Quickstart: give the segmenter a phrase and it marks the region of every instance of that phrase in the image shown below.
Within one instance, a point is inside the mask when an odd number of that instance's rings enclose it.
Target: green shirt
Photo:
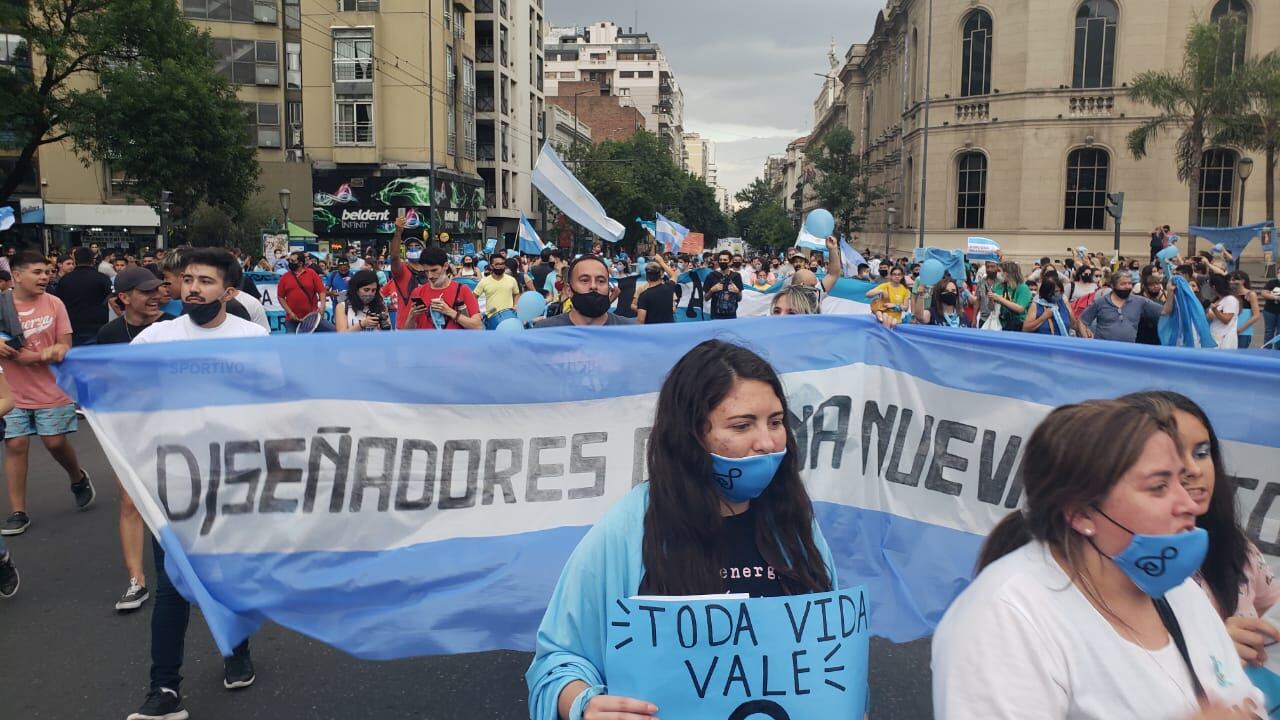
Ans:
[[[1016,315],[1019,326],[1025,321],[1026,316],[1034,297],[1029,287],[1024,283],[1020,283],[1016,288],[1008,289],[1003,283],[999,283],[992,289],[992,293],[996,294],[1024,308],[1024,312]],[[1004,306],[1000,306],[1001,311],[1005,310]]]

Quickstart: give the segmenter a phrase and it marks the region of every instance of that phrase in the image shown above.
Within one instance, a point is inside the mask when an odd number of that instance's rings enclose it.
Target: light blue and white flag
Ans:
[[[666,217],[658,212],[655,225],[657,241],[663,245],[668,252],[679,252],[684,240],[690,231],[678,223]]]
[[[663,373],[697,343],[712,337],[748,344],[774,365],[786,388],[803,477],[844,583],[868,587],[873,633],[900,642],[928,635],[971,576],[983,536],[1022,501],[1017,475],[1029,433],[1053,406],[1151,388],[1183,391],[1207,409],[1239,485],[1241,517],[1274,518],[1280,441],[1271,419],[1280,403],[1280,360],[1267,353],[1232,353],[916,326],[886,330],[870,317],[808,316],[633,327],[560,328],[520,333],[356,333],[75,348],[56,370],[75,393],[118,477],[167,552],[166,568],[185,596],[198,602],[222,652],[227,653],[264,621],[275,622],[367,659],[508,649],[528,651],[562,566],[587,529],[636,484],[646,479],[645,446]],[[1253,524],[1247,531],[1275,564],[1275,543]],[[1054,383],[1044,383],[1044,357],[1054,357]],[[493,383],[516,369],[523,383]],[[444,382],[404,383],[406,377],[440,378]],[[337,374],[344,383],[315,382]]]
[[[532,184],[569,218],[604,240],[614,242],[621,240],[626,232],[624,226],[608,216],[599,202],[566,167],[548,142],[544,144],[531,176]]]
[[[16,223],[15,214],[13,208],[8,206],[0,206],[0,231],[4,231],[9,229]]]
[[[655,221],[644,220],[644,219],[637,217],[636,222],[651,236],[656,238],[657,232]]]
[[[840,248],[842,271],[845,277],[852,278],[857,275],[857,269],[860,264],[868,264],[865,258],[846,241],[844,237],[840,238]]]
[[[528,255],[539,255],[546,246],[540,239],[524,212],[522,211],[520,216],[519,235],[519,249],[520,253]]]
[[[966,254],[970,262],[999,262],[1000,245],[995,241],[987,238],[979,237],[969,237],[967,241],[967,247]]]
[[[825,254],[827,250],[825,238],[820,238],[809,233],[807,229],[802,225],[798,234],[795,246],[820,252]]]

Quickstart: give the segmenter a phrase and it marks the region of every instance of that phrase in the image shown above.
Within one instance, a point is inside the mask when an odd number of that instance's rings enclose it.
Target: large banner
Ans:
[[[533,647],[535,631],[565,560],[588,527],[646,476],[644,456],[658,391],[668,367],[709,336],[744,344],[766,357],[783,377],[805,480],[844,585],[866,587],[873,633],[899,642],[928,635],[969,579],[984,535],[1022,500],[1018,472],[1027,436],[1052,407],[1065,403],[1155,388],[1184,392],[1205,407],[1222,439],[1228,470],[1238,476],[1240,512],[1248,533],[1275,564],[1280,556],[1280,435],[1274,422],[1280,402],[1280,358],[1263,351],[1221,352],[928,327],[885,329],[868,317],[811,316],[638,327],[561,328],[514,333],[368,333],[76,348],[58,369],[73,387],[114,469],[169,554],[169,571],[202,608],[224,653],[262,622],[270,619],[367,659]]]

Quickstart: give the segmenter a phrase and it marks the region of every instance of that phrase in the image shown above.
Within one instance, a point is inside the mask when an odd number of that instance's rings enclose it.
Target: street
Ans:
[[[28,720],[122,719],[142,703],[147,688],[150,602],[133,615],[118,615],[112,607],[127,585],[120,556],[116,518],[118,490],[111,469],[86,422],[72,442],[99,492],[92,508],[76,512],[63,472],[42,447],[32,449],[28,508],[33,524],[23,536],[6,538],[23,578],[20,593],[0,606],[0,717]],[[270,624],[251,639],[258,681],[246,690],[232,692],[222,689],[222,664],[209,633],[196,611],[188,631],[183,691],[192,718],[274,719],[279,718],[449,718],[518,720],[528,717],[524,674],[530,659],[529,653],[501,652],[380,662],[361,661],[294,632]],[[873,639],[871,658],[872,718],[907,720],[926,718],[931,714],[927,640],[900,646]]]

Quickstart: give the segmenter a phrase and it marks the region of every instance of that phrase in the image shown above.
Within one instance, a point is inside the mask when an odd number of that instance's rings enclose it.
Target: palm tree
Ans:
[[[1232,15],[1212,23],[1194,23],[1189,29],[1185,45],[1185,58],[1180,72],[1148,71],[1139,74],[1131,84],[1130,97],[1153,107],[1158,114],[1129,133],[1127,139],[1129,150],[1137,160],[1146,156],[1149,143],[1162,132],[1180,128],[1181,132],[1175,143],[1174,158],[1179,180],[1189,185],[1188,227],[1198,224],[1201,164],[1205,146],[1225,125],[1225,119],[1245,104],[1245,96],[1235,64],[1235,54],[1239,32],[1238,22]],[[1189,252],[1196,252],[1196,238],[1190,231]]]
[[[1223,128],[1215,138],[1215,142],[1233,145],[1264,153],[1266,170],[1265,201],[1266,218],[1271,222],[1275,222],[1275,190],[1277,162],[1280,158],[1280,51],[1274,51],[1264,57],[1247,61],[1241,71],[1241,80],[1248,97],[1242,111],[1228,118]]]

